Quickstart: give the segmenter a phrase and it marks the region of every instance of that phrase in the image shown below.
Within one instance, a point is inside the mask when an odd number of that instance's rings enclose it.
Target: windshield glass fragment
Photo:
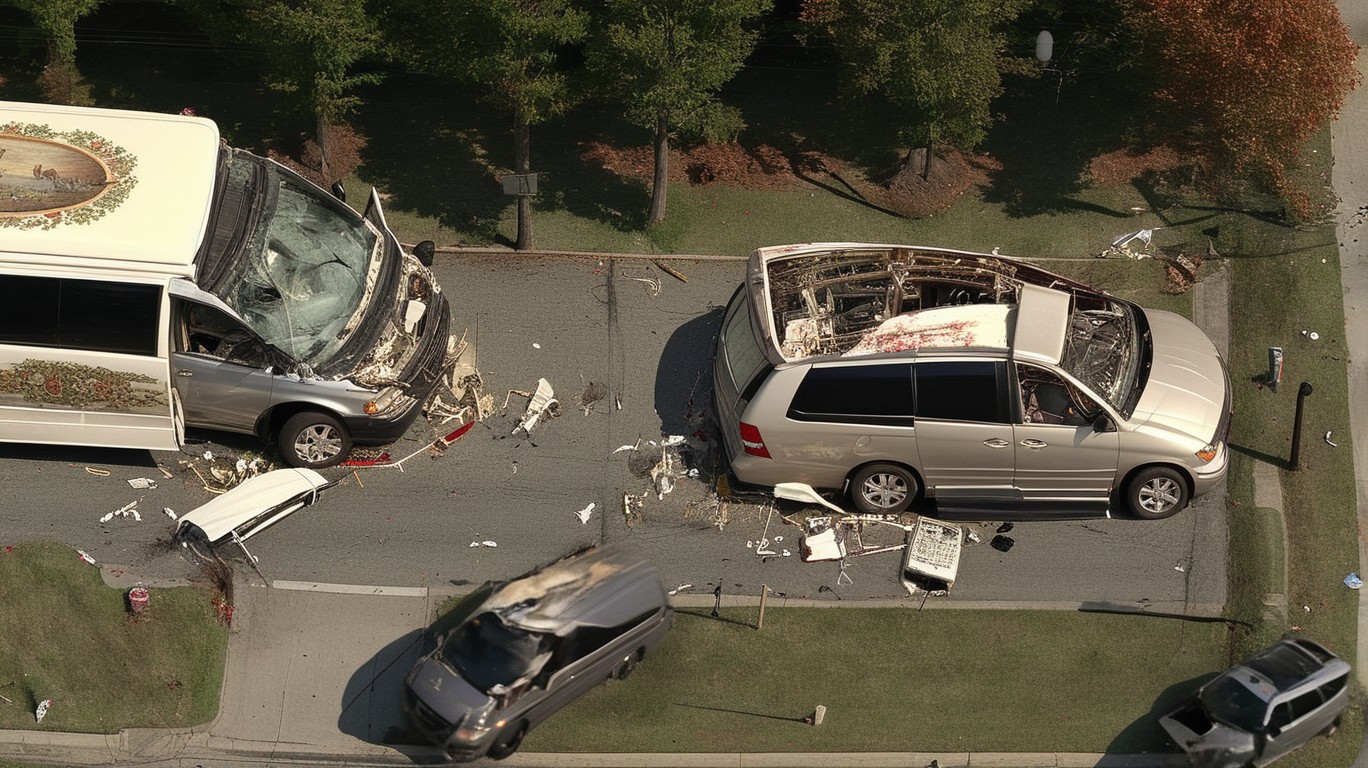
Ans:
[[[441,651],[443,660],[473,686],[485,693],[492,693],[512,686],[520,680],[535,675],[548,658],[546,651],[548,640],[546,636],[507,625],[495,613],[487,612],[453,630]]]
[[[328,359],[342,343],[353,319],[360,311],[370,277],[379,269],[379,235],[365,220],[343,215],[324,200],[285,179],[274,167],[267,164],[266,207],[257,230],[250,235],[243,257],[235,267],[235,280],[224,281],[218,294],[269,343],[301,361],[316,365]],[[247,159],[237,155],[231,161],[228,184],[246,186],[252,170]]]
[[[1124,410],[1124,406],[1138,372],[1139,348],[1132,308],[1119,302],[1109,302],[1105,309],[1075,310],[1070,315],[1069,326],[1060,366],[1118,410]]]

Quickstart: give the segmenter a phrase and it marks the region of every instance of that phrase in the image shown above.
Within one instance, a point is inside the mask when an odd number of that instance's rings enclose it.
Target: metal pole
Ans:
[[[756,628],[758,630],[762,629],[763,625],[768,589],[767,585],[762,584],[762,589],[760,597],[758,618]]]
[[[1313,391],[1312,385],[1307,382],[1302,382],[1299,387],[1295,413],[1290,457],[1289,462],[1291,470],[1296,471],[1300,469],[1299,454],[1303,420],[1304,401]]]

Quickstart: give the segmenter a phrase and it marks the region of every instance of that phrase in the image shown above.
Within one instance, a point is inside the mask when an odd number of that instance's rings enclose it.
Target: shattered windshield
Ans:
[[[300,361],[316,365],[328,359],[341,344],[362,303],[368,280],[379,264],[378,234],[364,220],[338,211],[330,201],[289,180],[267,164],[267,191],[260,224],[251,235],[240,261],[233,266],[235,279],[224,281],[218,295],[251,325],[266,341]],[[234,154],[229,169],[229,185],[246,185],[253,171],[250,158]]]
[[[1125,404],[1136,383],[1140,353],[1133,308],[1120,302],[1109,301],[1104,309],[1074,310],[1071,315],[1060,366],[1119,411],[1125,412]]]
[[[1225,674],[1205,687],[1200,696],[1203,709],[1210,718],[1248,733],[1256,734],[1262,732],[1264,716],[1267,710],[1267,702],[1240,681],[1232,674]]]
[[[522,678],[536,673],[544,659],[537,659],[546,644],[545,635],[529,632],[504,624],[496,613],[486,612],[458,627],[448,638],[441,651],[443,660],[473,686],[482,692],[489,693],[498,686],[510,686]]]

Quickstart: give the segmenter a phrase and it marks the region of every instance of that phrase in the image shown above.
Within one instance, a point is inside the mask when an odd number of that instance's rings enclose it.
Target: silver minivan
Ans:
[[[854,506],[865,513],[899,513],[920,501],[933,502],[940,513],[1023,515],[1067,517],[1109,514],[1114,506],[1151,520],[1170,516],[1219,483],[1227,469],[1231,391],[1225,363],[1213,343],[1191,321],[1170,312],[1149,310],[1025,262],[1001,256],[914,246],[826,243],[765,247],[750,254],[745,281],[726,308],[714,360],[714,405],[734,478],[744,485],[767,486],[790,481],[848,493]]]
[[[614,547],[592,547],[508,582],[485,584],[462,600],[442,621],[454,626],[440,638],[437,647],[419,661],[407,677],[403,702],[410,724],[423,737],[441,746],[449,760],[468,761],[484,756],[500,759],[513,755],[530,729],[607,679],[625,679],[648,652],[666,636],[674,615],[661,581],[651,564]]]

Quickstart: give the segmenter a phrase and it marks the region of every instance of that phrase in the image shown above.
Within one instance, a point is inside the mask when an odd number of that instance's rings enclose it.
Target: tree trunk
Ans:
[[[524,250],[534,248],[531,217],[531,195],[519,194],[517,200],[517,232],[515,249]],[[530,126],[520,115],[515,117],[515,172],[522,174],[530,172]]]
[[[654,139],[654,172],[651,201],[647,224],[652,226],[665,220],[668,186],[668,121],[666,113],[662,112],[657,117]]]
[[[333,178],[330,160],[332,149],[331,135],[332,131],[328,121],[320,112],[316,116],[316,141],[318,145],[320,157],[320,165],[319,170],[322,180],[322,186],[326,189],[330,187],[333,182],[338,180]]]

